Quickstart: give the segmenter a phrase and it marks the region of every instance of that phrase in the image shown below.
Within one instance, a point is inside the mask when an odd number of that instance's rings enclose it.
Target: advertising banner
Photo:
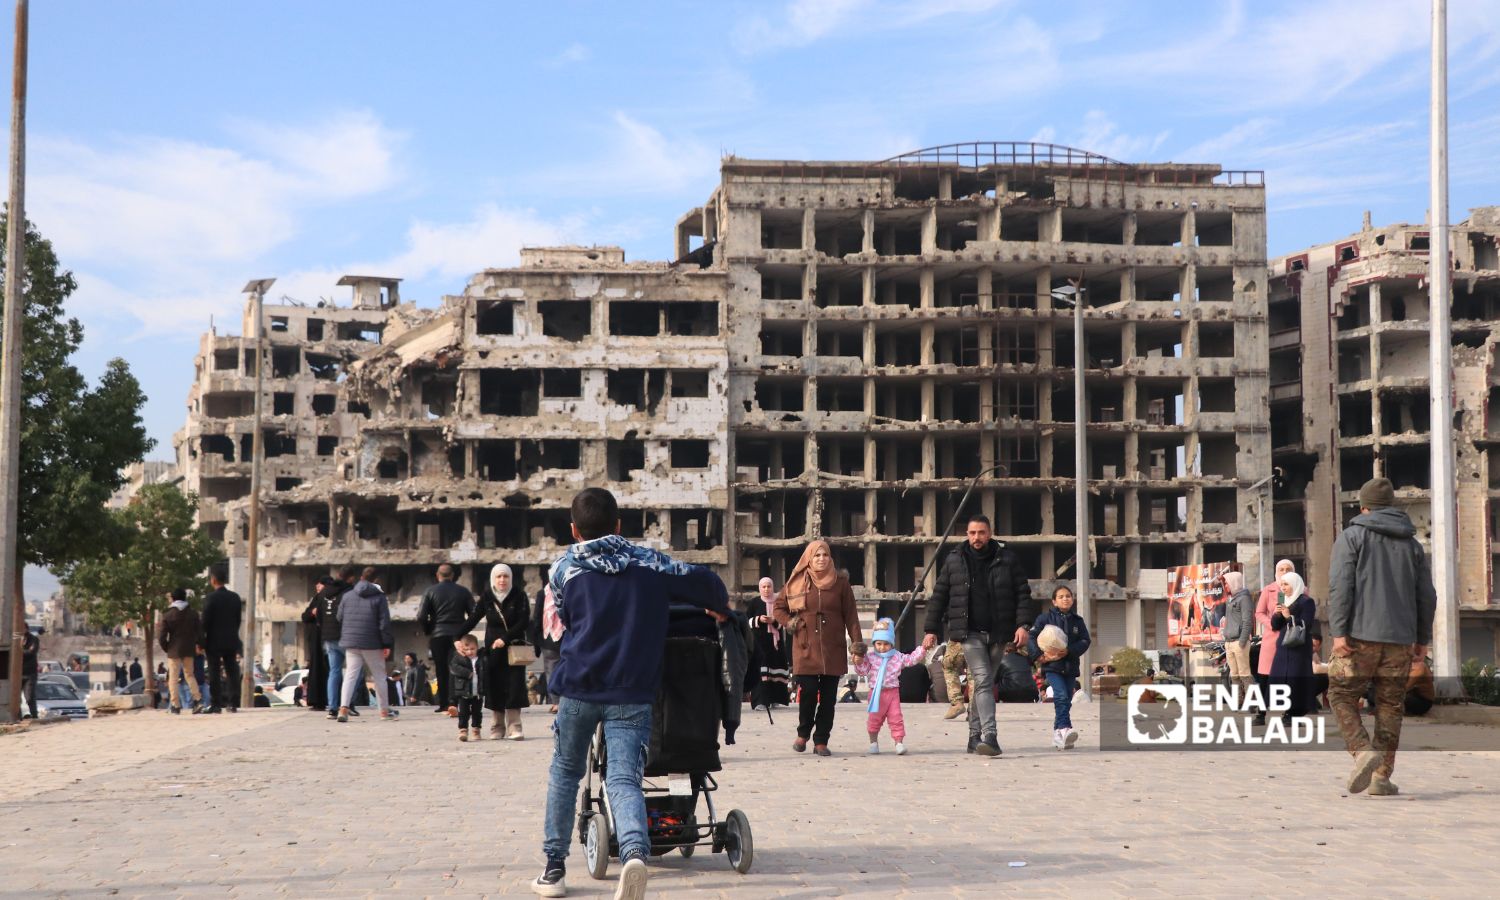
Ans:
[[[1167,570],[1168,620],[1168,647],[1190,647],[1198,644],[1222,640],[1222,626],[1225,599],[1221,577],[1226,571],[1239,571],[1239,563],[1219,562],[1178,567]]]

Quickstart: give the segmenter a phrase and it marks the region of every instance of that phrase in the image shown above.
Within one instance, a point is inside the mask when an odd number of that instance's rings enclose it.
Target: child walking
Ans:
[[[1073,611],[1075,600],[1071,588],[1059,585],[1054,591],[1051,608],[1039,615],[1030,629],[1030,653],[1033,659],[1039,659],[1041,671],[1052,693],[1054,708],[1054,728],[1053,745],[1057,750],[1071,750],[1080,736],[1072,725],[1070,713],[1073,694],[1080,672],[1080,658],[1090,645],[1091,641],[1085,621]],[[1044,650],[1039,644],[1039,639],[1048,625],[1060,628],[1066,639],[1066,647],[1054,646]]]
[[[905,755],[904,739],[906,734],[899,696],[900,671],[909,666],[921,665],[925,654],[921,646],[906,654],[897,653],[894,646],[894,626],[889,618],[876,621],[870,650],[862,656],[853,655],[854,671],[866,678],[870,686],[867,728],[870,740],[868,754],[874,755],[880,752],[878,739],[881,726],[888,721],[897,755]]]
[[[452,697],[458,711],[459,741],[481,740],[484,690],[486,675],[485,659],[478,651],[478,640],[471,634],[465,634],[453,642],[456,652],[450,661],[450,680]]]

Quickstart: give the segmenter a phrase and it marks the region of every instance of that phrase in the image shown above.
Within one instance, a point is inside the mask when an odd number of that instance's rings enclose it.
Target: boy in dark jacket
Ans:
[[[479,653],[478,640],[471,634],[465,634],[453,642],[455,651],[450,660],[450,688],[452,699],[458,710],[459,741],[481,740],[484,690],[486,674],[485,659]]]
[[[181,713],[180,680],[186,680],[192,700],[192,715],[203,712],[201,692],[194,676],[194,658],[197,654],[201,627],[199,615],[188,603],[185,588],[176,588],[169,594],[170,604],[164,616],[159,641],[167,656],[170,711],[174,714]]]
[[[1030,636],[1029,648],[1033,657],[1040,659],[1042,672],[1052,692],[1054,707],[1054,748],[1061,750],[1072,749],[1078,740],[1078,732],[1073,728],[1070,715],[1072,698],[1080,671],[1079,661],[1092,642],[1086,624],[1073,610],[1075,601],[1071,588],[1059,585],[1054,591],[1051,608],[1038,616],[1029,632]],[[1060,629],[1065,642],[1060,644],[1052,642],[1055,633],[1042,637],[1049,625]]]

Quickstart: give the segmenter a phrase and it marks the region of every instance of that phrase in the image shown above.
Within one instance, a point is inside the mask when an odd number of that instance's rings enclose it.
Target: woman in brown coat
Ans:
[[[837,699],[838,682],[848,670],[849,649],[844,636],[856,644],[863,642],[853,592],[846,577],[838,573],[833,564],[830,545],[824,540],[814,540],[808,546],[793,570],[783,590],[774,600],[772,615],[778,624],[792,632],[792,664],[800,694],[800,717],[793,749],[802,753],[811,737],[816,755],[831,756],[828,746]]]

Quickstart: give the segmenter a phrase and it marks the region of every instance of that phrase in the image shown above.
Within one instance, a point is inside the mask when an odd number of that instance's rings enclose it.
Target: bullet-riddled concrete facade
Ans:
[[[1198,561],[1239,560],[1253,573],[1259,565],[1253,484],[1271,473],[1264,196],[1258,173],[1225,172],[1211,165],[1127,165],[1049,144],[980,144],[934,149],[879,163],[724,160],[719,188],[678,222],[674,263],[628,263],[617,247],[528,248],[518,268],[483,271],[438,310],[410,311],[335,382],[338,412],[356,409],[326,467],[297,445],[304,474],[267,472],[266,542],[262,544],[272,608],[300,611],[315,577],[345,561],[390,568],[398,618],[410,617],[438,562],[459,562],[472,584],[496,561],[518,567],[531,588],[568,538],[566,504],[578,487],[601,483],[620,496],[625,533],[722,572],[733,588],[750,590],[763,574],[781,582],[810,536],[824,535],[870,609],[910,591],[972,475],[991,468],[970,501],[1025,562],[1039,591],[1073,572],[1073,312],[1050,293],[1073,280],[1084,287],[1094,614],[1100,648],[1164,645],[1165,606],[1136,590],[1142,571]],[[239,431],[240,419],[209,426],[199,408],[183,434]]]
[[[1425,545],[1431,539],[1429,290],[1427,285],[1429,225],[1404,223],[1375,229],[1367,216],[1363,230],[1344,238],[1271,261],[1270,356],[1273,455],[1278,473],[1275,496],[1277,553],[1297,561],[1315,597],[1327,597],[1331,549],[1339,530],[1358,512],[1357,492],[1363,481],[1380,474],[1395,482],[1399,504],[1410,514]],[[1500,636],[1495,574],[1500,562],[1500,545],[1494,544],[1500,512],[1500,374],[1495,353],[1500,340],[1500,207],[1479,208],[1452,229],[1453,289],[1451,313],[1458,518],[1457,523],[1461,659],[1494,660]]]

